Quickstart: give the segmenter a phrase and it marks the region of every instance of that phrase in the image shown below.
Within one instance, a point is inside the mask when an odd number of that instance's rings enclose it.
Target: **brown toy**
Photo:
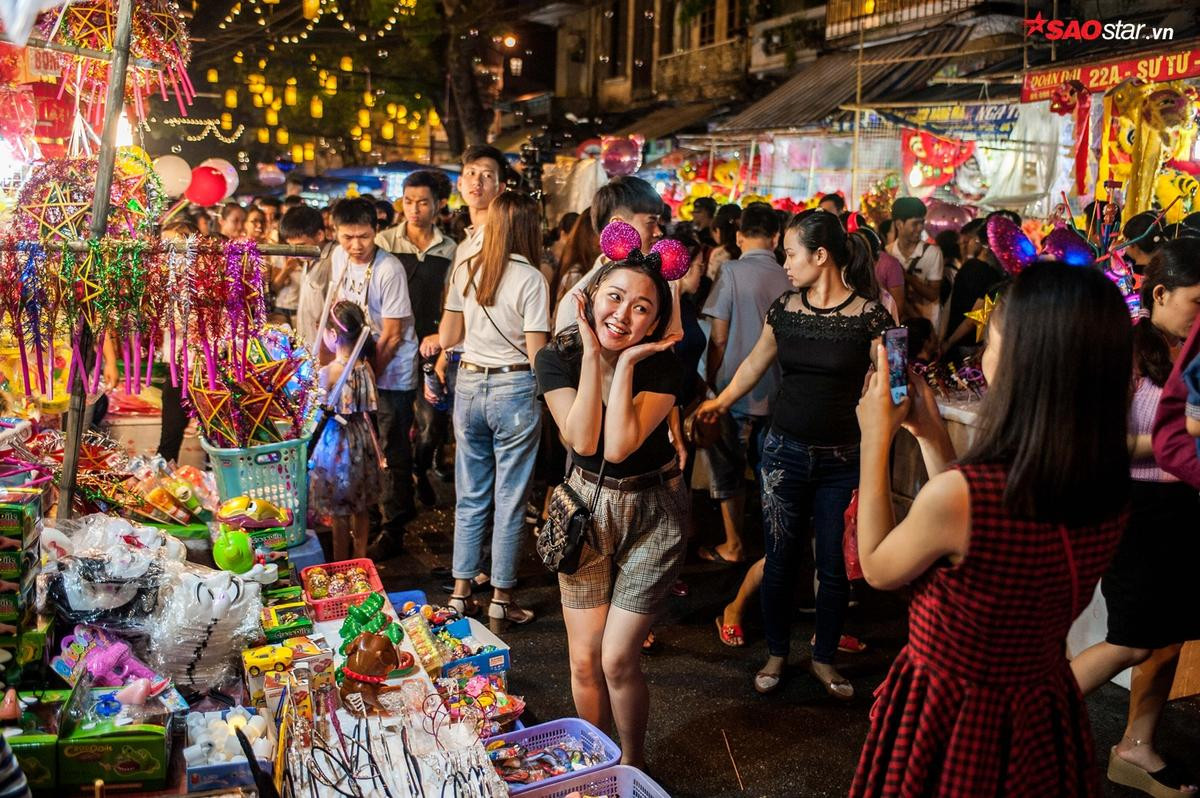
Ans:
[[[387,637],[369,632],[362,632],[353,642],[347,653],[346,659],[341,669],[343,677],[338,690],[345,706],[353,706],[355,702],[349,701],[348,695],[361,694],[363,706],[368,710],[377,712],[385,708],[378,698],[384,694],[400,690],[399,686],[387,686],[385,681],[389,673],[401,667],[401,657],[395,646]]]

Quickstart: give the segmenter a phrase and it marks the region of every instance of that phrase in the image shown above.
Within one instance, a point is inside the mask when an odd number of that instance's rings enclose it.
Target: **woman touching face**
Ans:
[[[620,351],[642,342],[656,326],[661,314],[654,281],[647,275],[628,269],[617,269],[607,276],[597,288],[592,304],[593,325],[600,345],[609,351]]]

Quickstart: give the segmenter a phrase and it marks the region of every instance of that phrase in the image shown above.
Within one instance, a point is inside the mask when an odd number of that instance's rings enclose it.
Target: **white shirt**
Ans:
[[[464,317],[463,361],[481,366],[496,367],[529,362],[525,336],[526,332],[548,332],[549,288],[542,273],[521,255],[513,254],[501,278],[493,303],[485,309],[477,303],[474,286],[468,287],[468,267],[461,262],[451,277],[445,309],[462,313]],[[476,273],[476,286],[480,277]]]
[[[600,255],[590,270],[573,286],[563,296],[557,307],[555,317],[555,335],[561,334],[568,328],[577,323],[577,305],[574,296],[575,292],[584,290],[596,274],[607,261],[605,255]],[[672,295],[672,316],[666,331],[667,336],[676,335],[681,338],[683,332],[680,307],[680,280],[669,282]]]
[[[384,319],[401,319],[404,323],[403,338],[391,361],[376,381],[377,387],[384,390],[414,390],[417,386],[417,368],[418,348],[413,321],[413,315],[405,271],[398,259],[378,247],[372,264],[350,263],[346,252],[339,246],[333,256],[333,269],[335,274],[341,275],[336,301],[352,301],[361,307],[375,336],[381,334]],[[370,269],[369,285],[366,276]]]
[[[941,251],[937,246],[923,242],[918,244],[908,258],[902,254],[897,239],[886,250],[899,260],[906,273],[911,274],[927,283],[940,282],[944,275],[943,257]],[[926,302],[910,294],[908,304],[918,313],[931,322],[935,331],[939,329],[938,325],[941,306],[940,301]],[[912,259],[918,255],[916,262]]]

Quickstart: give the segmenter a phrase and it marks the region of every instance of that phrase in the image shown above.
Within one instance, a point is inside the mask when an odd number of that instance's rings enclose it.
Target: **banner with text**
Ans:
[[[1023,80],[1021,102],[1033,102],[1050,99],[1052,93],[1059,86],[1071,80],[1080,81],[1085,89],[1093,93],[1103,93],[1127,78],[1139,78],[1151,83],[1164,82],[1200,76],[1200,48],[1184,51],[1081,66],[1059,68],[1026,73]]]

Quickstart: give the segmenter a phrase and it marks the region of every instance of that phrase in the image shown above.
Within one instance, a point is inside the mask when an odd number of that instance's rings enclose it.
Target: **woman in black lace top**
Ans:
[[[725,413],[740,397],[749,392],[775,361],[782,369],[781,389],[773,404],[772,425],[765,443],[760,475],[766,550],[761,596],[769,657],[753,682],[760,694],[774,691],[782,681],[789,649],[793,596],[802,547],[807,545],[810,518],[815,536],[818,579],[816,637],[810,669],[830,695],[846,701],[854,696],[853,686],[838,673],[833,664],[850,596],[842,551],[843,515],[859,479],[859,431],[855,411],[869,365],[872,341],[893,323],[890,315],[880,302],[871,254],[860,237],[848,235],[835,215],[819,210],[798,214],[787,227],[783,244],[787,257],[784,268],[796,290],[784,294],[769,309],[760,339],[725,390],[697,411],[708,416]]]

